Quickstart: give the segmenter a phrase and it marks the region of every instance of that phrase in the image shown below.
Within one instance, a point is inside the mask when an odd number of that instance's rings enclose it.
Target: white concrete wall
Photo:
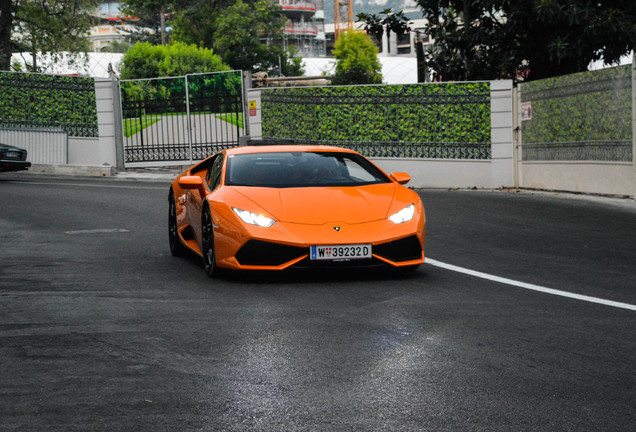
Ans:
[[[393,172],[406,172],[411,176],[411,180],[408,184],[409,187],[418,188],[492,188],[492,162],[488,160],[431,159],[395,158],[371,158],[371,160],[383,170],[389,174]]]
[[[624,196],[634,196],[634,185],[633,164],[629,162],[582,162],[572,161],[542,162],[529,161],[520,163],[520,171],[521,187],[537,189]]]
[[[73,165],[98,166],[116,166],[115,124],[113,101],[113,82],[109,79],[101,79],[95,79],[96,101],[99,137],[68,137],[68,164]]]

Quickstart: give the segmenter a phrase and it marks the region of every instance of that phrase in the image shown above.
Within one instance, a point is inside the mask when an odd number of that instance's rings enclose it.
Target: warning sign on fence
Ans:
[[[532,107],[531,102],[526,102],[521,104],[521,119],[522,121],[531,120],[532,118]]]
[[[255,100],[251,100],[248,102],[249,110],[249,115],[252,116],[256,116],[256,102]]]

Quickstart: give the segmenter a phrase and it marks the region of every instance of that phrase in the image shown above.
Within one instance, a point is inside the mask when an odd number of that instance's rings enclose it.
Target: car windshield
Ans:
[[[291,151],[287,152],[258,153],[230,155],[228,159],[225,185],[242,186],[269,187],[276,188],[330,186],[357,186],[390,182],[387,176],[365,158],[355,153],[331,152],[312,152]]]

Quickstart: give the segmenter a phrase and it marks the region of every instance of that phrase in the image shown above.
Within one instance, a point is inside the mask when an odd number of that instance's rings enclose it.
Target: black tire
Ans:
[[[202,252],[204,268],[209,277],[213,277],[216,273],[216,261],[214,239],[213,223],[209,207],[206,205],[203,210],[202,217]]]
[[[176,257],[184,255],[185,250],[185,246],[182,244],[178,234],[177,218],[176,213],[176,206],[174,194],[173,190],[171,188],[169,195],[169,218],[168,225],[169,245],[171,254]]]

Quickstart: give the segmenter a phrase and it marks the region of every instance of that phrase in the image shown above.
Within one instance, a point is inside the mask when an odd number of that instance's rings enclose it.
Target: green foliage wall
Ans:
[[[632,135],[631,115],[632,111],[631,64],[619,67],[575,74],[521,84],[521,101],[527,103],[531,103],[532,119],[522,122],[523,160],[618,160],[631,161]]]
[[[61,129],[67,132],[69,136],[82,137],[98,137],[97,113],[94,80],[89,78],[70,76],[62,76],[0,72],[0,127],[15,128],[28,128]]]
[[[405,85],[365,86],[266,89],[261,92],[263,138],[269,140],[284,140],[299,143],[311,143],[344,146],[353,148],[368,156],[435,158],[491,159],[490,86],[489,82]]]

